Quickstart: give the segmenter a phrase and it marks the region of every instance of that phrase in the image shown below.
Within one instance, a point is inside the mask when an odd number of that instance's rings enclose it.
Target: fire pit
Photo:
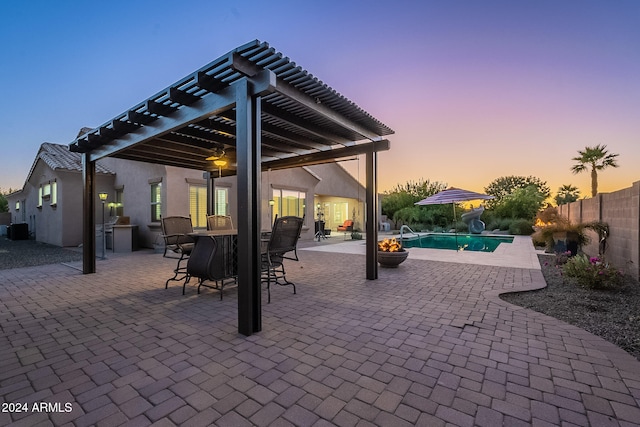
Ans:
[[[396,268],[408,257],[408,253],[396,239],[392,238],[393,239],[385,239],[379,242],[378,243],[378,250],[377,259],[381,267],[390,268]]]

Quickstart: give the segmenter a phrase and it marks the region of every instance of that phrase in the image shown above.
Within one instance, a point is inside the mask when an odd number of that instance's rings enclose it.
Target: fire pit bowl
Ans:
[[[393,239],[385,239],[382,241],[378,242],[378,248],[377,259],[381,267],[388,268],[397,268],[407,257],[409,253],[402,246],[395,238]]]
[[[388,268],[397,268],[408,256],[409,252],[403,249],[402,251],[392,252],[378,251],[377,259],[381,267]]]

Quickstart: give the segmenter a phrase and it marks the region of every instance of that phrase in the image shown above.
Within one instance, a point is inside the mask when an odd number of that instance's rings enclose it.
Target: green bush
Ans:
[[[563,271],[565,275],[576,279],[579,284],[587,288],[594,289],[610,289],[614,288],[622,283],[623,273],[604,261],[597,257],[590,258],[585,255],[576,255],[568,260],[564,266]]]
[[[486,230],[491,231],[500,229],[500,220],[498,219],[492,219],[492,220],[485,223],[486,225]]]
[[[498,222],[498,226],[497,228],[502,231],[506,231],[509,230],[510,226],[513,221],[512,219],[508,218],[501,218]]]
[[[570,250],[565,252],[557,253],[555,262],[556,266],[562,266],[566,264],[569,260],[571,258],[571,254]]]
[[[496,215],[506,218],[516,218],[533,219],[542,206],[546,196],[538,190],[536,186],[532,185],[525,188],[520,188],[515,190],[510,194],[504,197],[494,208]]]
[[[523,219],[517,219],[513,220],[509,226],[509,230],[510,234],[517,235],[531,235],[533,232],[533,222],[529,220]]]
[[[450,210],[444,209],[448,206],[436,205],[431,206],[411,206],[400,209],[394,213],[393,220],[396,224],[406,224],[414,230],[427,229],[434,228],[435,226],[446,227],[450,227],[452,215],[451,216]],[[447,208],[451,209],[450,204]]]
[[[8,212],[8,202],[5,196],[0,192],[0,212]]]
[[[469,231],[469,225],[461,221],[456,221],[456,222],[453,226],[453,227],[455,230],[455,232],[462,233],[468,233]]]

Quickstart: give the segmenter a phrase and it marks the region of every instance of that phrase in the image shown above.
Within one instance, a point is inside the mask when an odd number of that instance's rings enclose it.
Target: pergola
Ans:
[[[95,161],[105,157],[114,157],[206,171],[218,170],[207,158],[223,151],[228,163],[222,175],[237,175],[238,231],[238,329],[241,334],[248,335],[261,330],[260,253],[261,201],[261,171],[287,168],[331,162],[361,154],[366,155],[366,279],[377,279],[377,152],[390,149],[390,142],[383,138],[395,132],[262,41],[255,40],[231,51],[100,126],[80,136],[70,144],[70,151],[83,153],[83,274],[95,273]]]

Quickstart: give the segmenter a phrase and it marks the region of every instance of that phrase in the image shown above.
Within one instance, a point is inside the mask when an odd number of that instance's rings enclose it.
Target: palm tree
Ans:
[[[597,171],[605,169],[607,167],[618,167],[616,160],[617,154],[609,154],[606,149],[606,145],[597,145],[594,147],[585,147],[585,151],[577,151],[581,155],[571,159],[579,163],[571,167],[572,172],[575,174],[588,170],[590,166],[591,174],[591,187],[592,197],[595,197],[597,193],[598,183]]]
[[[555,197],[556,204],[559,205],[573,202],[578,200],[580,194],[578,188],[570,184],[564,184],[559,188]]]

